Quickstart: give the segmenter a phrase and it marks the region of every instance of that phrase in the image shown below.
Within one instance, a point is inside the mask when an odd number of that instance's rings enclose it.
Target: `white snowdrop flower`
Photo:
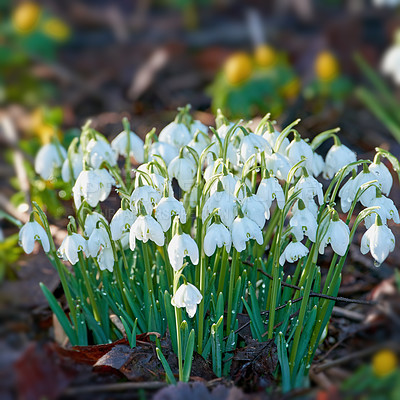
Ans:
[[[64,161],[67,156],[67,152],[61,145],[57,145],[50,143],[41,147],[35,158],[34,167],[36,173],[46,180],[52,179],[55,169],[62,166]]]
[[[381,63],[381,70],[384,75],[391,77],[396,84],[400,84],[400,67],[399,69],[400,61],[400,31],[397,31],[395,35],[395,43],[386,50],[382,58]],[[384,0],[375,0],[381,2]],[[395,0],[391,0],[394,2]]]
[[[61,176],[64,182],[68,182],[73,179],[76,180],[83,168],[83,154],[80,145],[77,152],[72,152],[70,156],[71,160],[71,166],[68,156],[64,161],[61,172]],[[73,175],[71,178],[71,168]]]
[[[234,221],[232,225],[232,241],[233,245],[238,252],[243,252],[246,248],[246,242],[253,238],[259,245],[263,245],[263,237],[262,232],[258,225],[254,221],[244,215],[243,217],[237,217]]]
[[[190,141],[192,137],[188,128],[182,123],[172,122],[163,128],[159,135],[159,141],[167,143],[179,149],[183,146],[187,145]]]
[[[191,318],[193,318],[195,314],[197,309],[197,305],[201,303],[202,297],[200,291],[193,285],[189,283],[181,285],[178,289],[174,295],[171,300],[171,304],[175,307],[180,308],[186,308],[187,315]]]
[[[87,237],[89,237],[92,233],[95,228],[97,228],[97,224],[100,220],[108,226],[108,222],[105,217],[101,214],[97,212],[93,212],[89,214],[86,217],[84,224],[84,232]],[[99,224],[100,228],[104,229],[104,225],[103,224]]]
[[[279,153],[274,153],[271,155],[266,155],[265,159],[266,163],[266,168],[271,175],[275,176],[279,179],[286,181],[290,170],[291,166],[287,157]]]
[[[129,241],[132,252],[136,246],[136,239],[143,241],[145,243],[149,240],[153,241],[159,246],[163,246],[165,241],[164,233],[160,224],[150,215],[139,215],[135,221],[132,225],[130,231]]]
[[[314,200],[310,200],[307,206],[307,210],[310,211],[315,220],[316,218],[317,220],[319,209],[318,205],[316,204]],[[299,201],[297,201],[293,206],[292,211],[293,215],[297,213],[299,210]]]
[[[221,223],[216,222],[210,225],[207,229],[206,234],[204,238],[204,244],[203,246],[205,254],[210,257],[215,253],[216,247],[220,248],[224,246],[227,252],[230,252],[232,240],[230,231]]]
[[[193,120],[192,124],[190,126],[190,133],[193,135],[195,135],[197,131],[204,132],[202,133],[208,134],[208,127],[198,120]]]
[[[314,177],[310,176],[305,176],[303,175],[296,184],[294,188],[294,192],[300,190],[299,198],[303,200],[303,201],[307,208],[309,202],[314,199],[315,196],[317,196],[318,204],[321,205],[323,204],[324,198],[322,187],[322,184],[315,179]]]
[[[151,186],[148,185],[144,186],[140,186],[136,187],[132,194],[130,198],[131,204],[136,208],[134,209],[139,210],[139,201],[143,205],[147,213],[151,215],[153,211],[153,208],[157,205],[161,198],[161,194],[154,188]]]
[[[344,222],[335,214],[332,220],[330,220],[328,228],[326,232],[322,238],[319,249],[320,254],[324,254],[325,247],[330,243],[334,252],[340,256],[344,256],[346,252],[349,245],[349,239],[350,231],[348,225]]]
[[[58,257],[62,258],[65,261],[69,261],[73,266],[78,262],[79,258],[78,254],[80,251],[86,254],[88,254],[87,242],[81,235],[76,233],[72,233],[67,235],[64,239],[57,252]]]
[[[308,173],[312,175],[313,169],[313,162],[314,160],[312,147],[302,139],[295,138],[289,145],[286,150],[286,154],[292,166],[294,165],[303,159],[305,159],[305,161],[302,165],[306,168]],[[298,175],[301,172],[297,171]]]
[[[110,166],[116,166],[116,157],[110,145],[107,141],[100,139],[91,139],[88,143],[86,149],[87,156],[89,165],[95,169],[99,168],[104,161],[110,164]]]
[[[228,123],[230,124],[222,124],[217,130],[218,135],[222,140],[226,140],[225,139],[229,131],[234,125],[233,123]],[[235,132],[239,129],[237,128],[236,127]]]
[[[257,196],[267,203],[265,204],[266,216],[268,220],[270,216],[270,211],[269,211],[273,201],[276,199],[278,207],[282,210],[285,204],[285,196],[283,190],[278,181],[275,177],[270,177],[262,179],[257,190]]]
[[[195,150],[199,157],[203,151],[207,146],[207,142],[206,142],[193,138],[188,144],[188,146],[194,150]],[[198,135],[199,138],[202,135]]]
[[[165,197],[161,199],[157,206],[155,210],[155,218],[160,224],[164,232],[168,231],[171,226],[171,218],[175,216],[179,216],[180,223],[186,224],[186,212],[182,202],[179,201],[172,196],[168,196],[170,197]]]
[[[322,156],[314,152],[313,157],[313,166],[312,175],[315,177],[319,176],[323,171],[325,167],[325,162]]]
[[[327,154],[325,160],[325,167],[323,173],[323,177],[326,179],[332,179],[337,172],[342,168],[347,165],[356,161],[357,159],[356,154],[346,146],[342,144],[338,145],[334,144],[330,149]]]
[[[252,155],[260,153],[264,151],[267,154],[272,154],[272,150],[267,140],[266,140],[261,136],[257,135],[252,132],[250,132],[244,136],[241,142],[240,147],[240,157],[243,162],[246,162]]]
[[[343,212],[346,213],[348,212],[355,197],[358,188],[357,183],[357,175],[356,177],[352,177],[343,185],[339,191],[340,202],[341,206]]]
[[[268,131],[263,134],[263,138],[267,140],[274,152],[284,155],[286,154],[287,147],[288,147],[290,143],[287,137],[283,139],[283,140],[278,150],[276,147],[277,145],[277,140],[281,132],[275,130],[270,132]]]
[[[380,190],[382,187],[378,181],[368,187],[360,196],[359,200],[363,206],[368,207],[371,202],[376,198],[376,185]],[[367,168],[366,171],[362,171],[357,175],[354,187],[354,196],[357,192],[360,187],[368,182],[373,181],[377,179],[375,175],[370,172]]]
[[[382,195],[375,198],[369,205],[369,207],[378,206],[376,207],[380,207],[374,211],[380,216],[380,217],[383,224],[385,224],[388,220],[392,219],[396,224],[400,224],[399,212],[395,206],[392,200]],[[367,229],[371,227],[374,224],[376,217],[375,213],[372,213],[365,218],[365,225]]]
[[[308,248],[300,242],[296,242],[292,241],[288,245],[283,252],[279,258],[279,263],[282,267],[285,263],[285,261],[288,261],[289,263],[293,263],[306,256],[309,252]]]
[[[309,208],[305,208],[304,203],[300,205],[299,204],[297,210],[293,214],[292,218],[290,219],[289,224],[292,228],[291,232],[293,233],[297,241],[301,241],[305,235],[314,243],[316,239],[316,234],[318,226],[317,221],[315,217]],[[298,201],[301,202],[301,200]]]
[[[115,182],[111,175],[104,169],[99,169],[95,170],[90,170],[82,171],[79,175],[72,190],[74,197],[75,208],[79,208],[83,197],[91,207],[96,207],[99,202],[107,199]]]
[[[92,257],[96,257],[98,263],[101,270],[107,270],[111,272],[113,271],[114,263],[114,257],[111,245],[110,239],[106,230],[98,228],[95,228],[92,233],[88,240],[88,249],[89,253]]]
[[[165,162],[167,166],[168,166],[173,159],[178,156],[179,152],[179,150],[175,147],[167,143],[165,143],[160,141],[158,142],[154,142],[151,146],[149,150],[149,160],[152,160],[154,155],[157,155],[161,157]]]
[[[48,237],[45,230],[38,222],[34,221],[30,221],[23,225],[19,232],[19,245],[22,247],[26,254],[30,254],[34,250],[35,241],[40,241],[44,250],[46,253],[50,251],[50,245]]]
[[[144,143],[142,139],[137,135],[134,132],[130,131],[129,136],[129,144],[130,146],[129,151],[129,155],[135,159],[139,163],[144,163]],[[126,131],[124,130],[115,137],[111,143],[111,147],[117,155],[122,155],[123,157],[127,157],[128,140],[128,136]]]
[[[251,194],[250,196],[246,197],[241,201],[241,205],[243,213],[249,218],[255,222],[261,229],[264,227],[266,219],[265,215],[266,213],[265,201],[257,195]],[[269,213],[269,208],[268,211]]]
[[[222,191],[218,190],[209,197],[205,203],[202,212],[202,219],[204,223],[209,214],[213,212],[215,209],[219,209],[217,213],[220,217],[223,224],[229,227],[231,226],[237,214],[237,207],[235,198],[230,194],[222,189]]]
[[[395,248],[395,237],[390,229],[386,225],[381,223],[381,221],[377,221],[377,223],[374,223],[364,234],[362,238],[361,243],[360,250],[362,254],[366,254],[369,250],[374,260],[379,264],[383,263],[391,251],[392,252]]]
[[[175,271],[179,271],[182,267],[184,258],[188,256],[193,264],[197,266],[199,259],[199,251],[196,243],[193,238],[189,235],[185,233],[177,233],[171,240],[168,246],[168,254],[170,262],[172,267]]]
[[[196,175],[197,170],[196,165],[191,159],[185,158],[178,155],[178,156],[174,158],[171,162],[168,167],[168,173],[171,179],[176,178],[180,187],[184,191],[189,191],[192,187],[195,181]]]
[[[131,210],[127,209],[120,208],[114,215],[110,223],[110,227],[112,239],[116,241],[121,239],[123,234],[129,231],[132,225],[136,219],[136,216]]]
[[[374,175],[374,180],[375,178],[378,182],[378,186],[384,195],[385,193],[386,197],[390,192],[393,183],[393,179],[391,174],[388,168],[381,162],[376,163],[374,162],[370,164],[368,168],[370,172]]]
[[[218,182],[221,182],[224,190],[230,194],[233,195],[235,192],[236,186],[239,179],[236,177],[231,173],[227,173],[227,174],[223,176],[213,183],[210,189],[210,195],[211,195],[217,191],[218,187]]]

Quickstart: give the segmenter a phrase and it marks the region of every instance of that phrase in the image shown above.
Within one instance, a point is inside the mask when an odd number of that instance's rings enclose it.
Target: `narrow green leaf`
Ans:
[[[183,379],[184,382],[188,382],[190,377],[193,357],[194,346],[195,338],[195,333],[193,328],[190,333],[187,341],[185,354],[184,358]]]
[[[167,361],[162,353],[161,349],[158,347],[157,346],[156,351],[158,358],[161,362],[166,373],[166,379],[168,383],[175,384],[177,383],[175,378],[169,365]]]

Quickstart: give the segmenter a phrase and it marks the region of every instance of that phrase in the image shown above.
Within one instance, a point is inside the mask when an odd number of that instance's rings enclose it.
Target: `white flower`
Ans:
[[[280,134],[280,132],[276,130],[275,130],[271,132],[268,131],[263,134],[263,138],[266,139],[274,151],[283,155],[286,154],[287,147],[288,147],[290,143],[287,137],[283,139],[283,140],[278,150],[276,147],[277,143],[276,143],[278,138]]]
[[[224,190],[225,191],[232,195],[235,193],[236,185],[239,180],[233,174],[229,173],[228,174],[223,176],[214,182],[211,187],[209,192],[210,194],[211,195],[217,191],[218,187],[218,182],[221,182]]]
[[[132,211],[128,209],[124,209],[120,208],[114,215],[110,223],[110,227],[112,239],[116,241],[121,239],[123,234],[129,231],[132,225],[136,219],[136,215]]]
[[[327,231],[324,235],[321,241],[319,249],[320,254],[324,254],[324,250],[327,245],[331,244],[333,251],[340,256],[344,256],[347,250],[349,243],[349,239],[350,231],[348,225],[340,219],[338,220],[331,220],[328,227]]]
[[[307,206],[307,210],[310,211],[314,218],[315,219],[317,219],[318,215],[319,208],[317,204],[316,204],[314,200],[310,200],[309,204]],[[295,202],[292,209],[292,213],[295,214],[298,212],[299,208],[299,202]]]
[[[183,263],[183,259],[187,256],[189,256],[191,261],[194,265],[197,265],[199,260],[199,251],[196,243],[192,237],[185,233],[180,234],[176,234],[171,240],[168,246],[168,254],[170,262],[172,267],[175,271],[179,271],[182,267]]]
[[[22,246],[23,250],[28,254],[32,253],[33,249],[34,249],[35,241],[40,241],[42,245],[44,250],[46,253],[50,251],[50,245],[48,237],[45,230],[39,223],[35,221],[31,221],[26,223],[19,231],[19,245]]]
[[[270,177],[268,178],[262,179],[257,190],[257,196],[266,202],[265,209],[266,214],[265,215],[268,220],[270,216],[270,211],[269,211],[273,201],[276,199],[278,207],[282,210],[285,204],[285,196],[283,190],[278,181],[275,177]]]
[[[192,137],[188,129],[185,124],[176,122],[172,122],[163,128],[159,135],[159,141],[167,143],[179,149],[183,146],[187,145],[190,141]]]
[[[312,212],[307,208],[302,208],[304,209],[297,208],[289,222],[289,224],[292,228],[291,232],[293,233],[298,241],[302,240],[305,234],[313,243],[316,239],[317,226],[318,227],[316,219]]]
[[[371,173],[372,173],[374,177],[378,182],[378,186],[384,195],[389,195],[393,182],[393,179],[391,174],[387,167],[381,162],[377,163],[372,162],[369,166],[368,168]]]
[[[36,173],[46,180],[53,178],[53,174],[55,169],[61,167],[64,161],[67,156],[67,152],[61,145],[57,145],[50,143],[41,147],[35,158],[34,168]]]
[[[252,220],[257,223],[257,224],[261,229],[264,227],[266,218],[265,216],[266,212],[265,202],[257,195],[250,195],[252,196],[245,197],[242,201],[242,210],[245,215]],[[269,208],[268,211],[269,214]]]
[[[190,126],[190,133],[193,135],[198,131],[202,132],[206,134],[208,133],[208,127],[198,120],[193,120],[192,124]]]
[[[202,299],[202,296],[200,292],[194,285],[188,283],[186,284],[182,284],[178,289],[172,298],[171,303],[174,307],[181,308],[185,307],[187,313],[190,318],[193,318],[196,312],[198,303],[199,305]]]
[[[154,242],[159,246],[163,246],[165,241],[164,234],[161,225],[150,215],[139,215],[138,217],[132,225],[130,231],[129,241],[131,250],[134,250],[136,246],[136,238],[146,243],[149,239]]]
[[[378,182],[370,185],[360,196],[359,200],[363,206],[368,207],[371,202],[376,198],[376,185],[381,189],[383,185],[380,185],[378,180]],[[360,187],[366,183],[378,179],[373,173],[361,171],[357,176],[353,187],[354,191],[354,197]]]
[[[374,211],[379,215],[381,219],[383,224],[385,224],[387,220],[392,219],[396,224],[400,224],[399,212],[395,206],[392,200],[382,195],[380,197],[376,197],[369,205],[369,207],[376,206],[380,207]],[[365,225],[368,229],[374,224],[376,216],[374,212],[365,218]]]
[[[400,84],[400,67],[399,69],[400,61],[400,44],[396,43],[389,47],[385,52],[382,59],[381,64],[381,70],[383,74],[391,77],[396,84]]]
[[[172,196],[168,196],[170,197],[165,197],[161,199],[157,206],[155,210],[155,217],[160,224],[164,232],[169,230],[171,226],[171,218],[178,215],[181,223],[186,224],[186,212],[182,202],[179,201]]]
[[[308,248],[300,242],[290,242],[281,255],[279,259],[279,263],[282,267],[284,265],[285,261],[292,263],[297,261],[301,258],[305,257],[309,252]]]
[[[62,166],[61,175],[62,178],[64,182],[68,182],[72,179],[76,179],[79,175],[80,173],[83,169],[83,155],[81,147],[79,147],[77,152],[72,152],[70,155],[71,161],[71,165],[68,156],[65,160]],[[71,167],[73,168],[72,169],[73,177],[71,177]]]
[[[87,241],[80,235],[76,233],[72,233],[67,235],[64,239],[62,243],[57,252],[57,255],[65,261],[69,261],[73,266],[77,263],[79,259],[78,254],[81,251],[88,255]]]
[[[218,191],[213,193],[205,203],[202,212],[202,219],[204,223],[209,214],[213,212],[215,209],[219,209],[217,213],[220,217],[222,222],[229,227],[231,226],[237,213],[236,199],[232,195],[227,192],[223,191]]]
[[[266,155],[265,162],[266,160],[266,168],[270,174],[275,176],[279,179],[286,181],[290,170],[291,166],[287,157],[279,153],[275,153],[271,155]]]
[[[302,139],[298,140],[294,139],[289,145],[286,150],[286,154],[293,167],[294,165],[303,159],[305,159],[305,161],[302,165],[306,168],[309,174],[312,174],[313,170],[313,163],[314,159],[313,155],[313,151],[309,144]]]
[[[161,199],[161,195],[156,189],[151,186],[145,185],[147,186],[140,186],[136,187],[132,194],[130,198],[131,203],[138,211],[140,207],[139,202],[143,205],[145,209],[147,214],[152,214],[153,209]]]
[[[168,173],[171,179],[176,178],[180,187],[184,191],[189,191],[194,184],[197,170],[195,163],[189,159],[178,156],[177,155],[170,163],[168,167]]]
[[[116,166],[116,159],[115,154],[112,149],[110,145],[107,141],[100,139],[99,140],[95,139],[91,139],[87,145],[86,150],[89,165],[95,169],[99,168],[103,162],[108,162],[112,166]]]
[[[97,226],[98,221],[102,220],[104,223],[108,225],[108,223],[104,216],[101,214],[96,212],[92,212],[92,213],[87,215],[84,224],[84,231],[86,236],[89,237]],[[99,224],[100,229],[101,228],[105,228],[103,224]]]
[[[267,154],[272,154],[271,146],[269,145],[268,141],[261,136],[257,135],[250,131],[249,134],[244,136],[241,142],[240,147],[240,155],[242,162],[246,162],[252,155],[261,153],[263,150]]]
[[[177,148],[167,143],[161,142],[160,141],[152,144],[149,151],[149,160],[153,160],[153,155],[159,155],[165,162],[167,166],[168,166],[173,159],[178,156],[179,152]]]
[[[323,177],[326,179],[332,179],[337,172],[343,167],[351,163],[356,161],[356,154],[345,145],[338,145],[334,144],[330,149],[327,154],[325,160],[325,167],[323,173]]]
[[[99,202],[107,199],[115,182],[111,175],[104,169],[98,169],[96,170],[92,170],[82,171],[79,175],[72,190],[74,197],[74,202],[77,209],[81,206],[81,197],[83,197],[91,207],[96,207]]]
[[[231,248],[231,241],[232,243],[230,231],[221,223],[212,223],[207,229],[206,234],[204,238],[204,246],[203,244],[205,254],[210,257],[215,253],[216,247],[220,248],[223,246],[225,246],[227,252],[229,253]]]
[[[244,216],[245,217],[237,217],[234,221],[232,225],[232,242],[234,246],[238,252],[242,252],[246,247],[246,242],[251,239],[255,239],[258,244],[261,245],[263,244],[263,237],[262,232],[258,225],[248,217]]]
[[[144,143],[142,139],[134,133],[135,132],[130,131],[129,138],[130,145],[129,154],[132,157],[139,163],[144,163]],[[127,132],[124,130],[114,138],[114,139],[111,143],[111,147],[117,155],[122,155],[123,157],[127,157],[128,137]]]
[[[98,228],[93,230],[93,231],[88,241],[88,249],[89,253],[92,257],[96,257],[100,269],[103,270],[107,269],[111,272],[113,271],[114,261],[114,257],[111,245],[110,239],[106,230]]]
[[[351,177],[342,187],[339,191],[340,200],[341,206],[343,212],[346,213],[348,212],[355,197],[358,188],[357,185],[357,175],[355,178]]]
[[[372,256],[376,261],[377,263],[381,264],[394,249],[395,247],[395,238],[393,234],[389,228],[385,224],[379,225],[375,223],[365,232],[362,238],[360,250],[362,254],[366,254],[369,250]]]
[[[324,160],[322,156],[314,152],[313,157],[313,168],[312,172],[313,176],[317,177],[318,176],[323,172],[325,165],[325,164]]]
[[[307,208],[309,202],[316,196],[317,196],[318,203],[319,205],[323,204],[324,198],[322,187],[322,184],[315,179],[314,177],[310,176],[302,176],[296,184],[294,190],[295,192],[300,190],[299,198],[303,200],[303,201]]]

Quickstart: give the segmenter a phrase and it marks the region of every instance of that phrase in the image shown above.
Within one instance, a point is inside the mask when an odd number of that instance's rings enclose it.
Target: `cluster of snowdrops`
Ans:
[[[124,130],[110,142],[87,123],[66,151],[57,141],[43,146],[36,157],[35,170],[46,180],[60,174],[65,181],[71,183],[76,217],[69,216],[68,232],[60,247],[56,249],[45,214],[36,204],[30,220],[20,231],[20,242],[26,252],[31,253],[37,239],[59,272],[68,305],[66,312],[46,287],[41,287],[71,344],[106,343],[126,336],[133,348],[138,333],[154,332],[158,356],[164,366],[167,381],[176,382],[176,378],[162,351],[166,351],[160,339],[167,335],[177,359],[180,380],[189,380],[194,350],[210,362],[217,376],[229,375],[233,350],[244,345],[243,326],[249,326],[254,340],[276,342],[279,365],[277,372],[284,391],[305,385],[311,362],[324,336],[340,285],[342,269],[357,227],[362,223],[365,227],[360,249],[363,254],[370,252],[378,266],[395,247],[395,238],[388,225],[389,220],[399,224],[399,214],[389,195],[393,181],[392,174],[383,161],[387,159],[398,172],[400,163],[388,152],[378,147],[374,160],[357,160],[356,154],[340,142],[335,129],[318,134],[311,142],[303,140],[295,128],[298,120],[279,131],[266,115],[253,132],[245,121],[231,123],[219,112],[216,118],[216,128],[209,128],[191,117],[188,106],[179,110],[176,118],[157,135],[154,129],[147,134],[144,141],[132,131],[127,120],[123,121]],[[328,139],[333,143],[324,160],[315,150]],[[321,282],[320,257],[330,264],[325,277]],[[110,210],[118,200],[118,210]]]

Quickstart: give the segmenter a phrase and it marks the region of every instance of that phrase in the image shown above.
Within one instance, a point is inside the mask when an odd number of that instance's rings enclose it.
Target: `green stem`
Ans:
[[[203,331],[204,327],[204,313],[205,291],[205,261],[206,263],[205,257],[207,257],[203,254],[200,260],[200,284],[199,289],[202,296],[203,296],[201,301],[199,305],[199,314],[198,318],[199,323],[198,328],[198,346],[197,353],[202,354]]]
[[[234,285],[235,281],[234,278],[236,274],[236,271],[239,260],[239,254],[235,248],[233,251],[231,267],[230,268],[230,277],[229,284],[228,299],[227,320],[226,332],[227,336],[230,334],[231,329],[232,313],[233,299]]]
[[[143,251],[146,277],[147,281],[148,290],[152,293],[154,293],[152,277],[150,261],[150,256],[148,246],[146,243],[143,243],[143,247],[142,245]]]
[[[225,285],[225,278],[228,264],[228,254],[225,248],[223,248],[222,253],[221,265],[218,286],[217,295],[218,297],[219,293],[223,292]]]

